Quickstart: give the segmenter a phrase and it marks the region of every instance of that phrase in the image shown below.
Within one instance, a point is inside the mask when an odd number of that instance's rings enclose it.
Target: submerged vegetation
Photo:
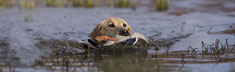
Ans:
[[[190,46],[188,50],[174,51],[168,50],[164,52],[158,52],[159,50],[163,50],[166,48],[160,48],[158,46],[151,45],[151,44],[146,48],[141,47],[129,46],[118,47],[114,46],[108,47],[103,47],[95,49],[84,48],[84,44],[79,43],[74,41],[58,40],[45,40],[40,42],[36,45],[40,48],[44,48],[48,46],[50,46],[47,48],[52,48],[52,52],[48,55],[42,56],[42,60],[38,60],[35,64],[35,66],[39,66],[48,67],[50,70],[55,71],[59,70],[68,72],[71,71],[85,71],[80,68],[83,67],[89,67],[88,71],[93,72],[97,71],[96,67],[97,69],[106,72],[128,72],[132,71],[141,72],[145,71],[152,72],[157,72],[155,71],[162,72],[166,72],[176,71],[179,67],[181,72],[187,71],[187,69],[181,69],[181,65],[168,65],[171,64],[198,64],[217,63],[234,62],[235,58],[233,57],[228,57],[235,54],[235,45],[233,44],[229,44],[226,40],[226,43],[222,43],[218,40],[216,40],[215,44],[209,45],[207,45],[202,42],[202,50],[199,50]],[[147,48],[158,48],[160,49],[155,49],[153,53],[147,53]],[[75,49],[81,49],[84,51],[79,51]],[[176,59],[171,59],[171,58],[175,58]],[[195,59],[196,60],[191,60],[191,59]]]
[[[0,38],[0,72],[1,72],[1,68],[4,67],[9,68],[9,71],[14,72],[14,68],[19,65],[20,62],[18,56],[17,58],[15,54],[16,52],[17,51],[9,48],[9,44],[8,40],[10,39],[6,38]]]

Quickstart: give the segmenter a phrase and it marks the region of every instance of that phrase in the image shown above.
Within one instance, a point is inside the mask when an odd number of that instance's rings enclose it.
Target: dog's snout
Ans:
[[[129,31],[125,29],[121,29],[119,33],[121,34],[119,35],[125,36],[129,36],[130,35]]]

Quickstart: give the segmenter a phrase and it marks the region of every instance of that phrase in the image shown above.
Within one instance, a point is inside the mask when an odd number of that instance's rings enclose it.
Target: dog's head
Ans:
[[[107,36],[115,38],[117,36],[130,36],[131,34],[131,28],[126,21],[120,18],[114,17],[110,17],[112,18],[107,18],[100,22],[98,25],[93,31],[90,36],[92,39],[95,39],[96,36]]]

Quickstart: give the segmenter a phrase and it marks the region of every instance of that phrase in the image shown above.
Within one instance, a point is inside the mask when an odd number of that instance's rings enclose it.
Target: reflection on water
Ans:
[[[158,62],[162,60],[153,60],[152,57],[147,57],[149,56],[147,53],[147,48],[139,47],[135,48],[127,46],[128,47],[107,47],[96,49],[94,49],[88,50],[82,53],[76,53],[75,50],[71,50],[71,48],[64,47],[60,48],[57,48],[53,50],[52,54],[45,56],[44,56],[42,61],[37,61],[35,65],[36,66],[40,66],[49,68],[50,71],[55,71],[59,70],[71,72],[69,71],[80,71],[80,69],[78,68],[84,67],[88,67],[88,69],[84,70],[85,72],[89,71],[90,72],[102,71],[107,72],[133,72],[131,71],[143,72],[147,71],[148,72],[156,72],[156,71],[160,72],[169,71],[175,71],[174,67],[175,68],[177,68],[180,66],[174,65],[168,65],[168,63],[164,63]]]
[[[137,46],[139,47],[132,46],[128,46],[116,47],[118,46],[103,47],[96,49],[87,49],[81,52],[78,52],[77,48],[83,49],[84,48],[83,44],[78,43],[78,42],[71,41],[49,40],[45,40],[47,41],[43,41],[38,44],[41,48],[46,48],[44,47],[49,46],[49,48],[53,48],[51,54],[43,56],[41,60],[36,61],[34,65],[35,67],[39,66],[43,68],[45,67],[50,71],[67,71],[65,72],[81,71],[88,72],[86,71],[93,72],[99,71],[106,72],[134,72],[132,71],[141,72],[175,72],[175,71],[186,72],[194,71],[194,68],[191,68],[191,65],[196,66],[200,66],[206,64],[218,66],[223,65],[225,65],[222,63],[233,62],[235,61],[235,58],[225,57],[222,55],[226,53],[220,53],[224,50],[223,48],[219,49],[219,52],[214,53],[214,51],[208,50],[208,52],[199,53],[201,52],[199,51],[198,50],[196,54],[194,49],[187,50],[175,51],[159,51],[158,49],[152,50],[152,48],[156,48],[158,46],[154,46],[150,45],[146,48],[147,47]],[[227,53],[226,51],[227,56],[234,55],[234,53],[230,46],[229,45]],[[214,67],[212,66],[205,69],[201,69],[202,70],[206,70],[206,71]],[[89,68],[87,69],[81,69],[85,67]],[[200,71],[200,69],[198,70],[195,71]],[[214,45],[217,46],[219,45]],[[233,69],[232,67],[231,70]]]

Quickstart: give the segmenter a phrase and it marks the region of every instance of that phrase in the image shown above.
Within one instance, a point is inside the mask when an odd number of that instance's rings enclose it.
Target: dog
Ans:
[[[136,33],[132,33],[132,30],[129,24],[123,19],[116,17],[109,17],[111,18],[107,18],[101,21],[93,30],[90,35],[90,37],[96,44],[107,45],[111,45],[115,43],[115,42],[119,42],[124,41],[130,38],[139,37],[145,41],[147,42],[147,40],[143,35]],[[107,40],[105,39],[106,37],[107,39]]]

